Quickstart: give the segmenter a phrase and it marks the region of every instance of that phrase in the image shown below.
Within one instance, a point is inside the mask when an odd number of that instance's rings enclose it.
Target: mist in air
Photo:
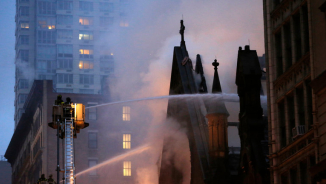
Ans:
[[[214,71],[212,64],[215,58],[220,64],[218,68],[223,93],[236,93],[235,76],[238,47],[248,45],[250,39],[250,46],[252,50],[256,50],[259,56],[264,53],[263,24],[263,10],[261,1],[253,0],[238,0],[228,1],[214,0],[138,0],[130,3],[126,10],[128,17],[128,27],[115,29],[104,38],[100,40],[102,46],[114,54],[115,62],[115,73],[108,81],[110,89],[110,97],[112,101],[120,101],[157,96],[165,96],[169,94],[169,90],[174,46],[179,46],[181,38],[179,33],[180,21],[183,17],[185,28],[185,40],[189,55],[194,65],[197,53],[201,55],[209,93],[211,89]],[[183,174],[184,183],[190,183],[190,155],[188,142],[185,129],[179,126],[179,122],[166,118],[167,100],[157,99],[159,100],[130,102],[125,104],[131,107],[131,117],[133,122],[137,122],[137,126],[129,125],[128,130],[132,131],[132,140],[139,140],[138,144],[142,150],[136,153],[130,153],[130,159],[134,159],[134,163],[138,166],[133,174],[136,178],[135,183],[147,184],[158,183],[159,172],[158,167],[160,166],[163,141],[163,137],[170,136],[176,143],[169,149],[171,155],[177,155],[177,166]],[[118,167],[119,154],[114,159],[108,154],[109,164],[96,168],[102,177],[110,169],[106,167]],[[107,115],[108,122],[102,124],[122,121],[120,116],[112,116]],[[98,107],[108,112],[113,112],[115,108],[122,108],[122,104],[116,106]],[[98,139],[112,139],[115,135],[107,134]],[[146,150],[142,147],[146,145]],[[82,177],[82,173],[77,179]]]

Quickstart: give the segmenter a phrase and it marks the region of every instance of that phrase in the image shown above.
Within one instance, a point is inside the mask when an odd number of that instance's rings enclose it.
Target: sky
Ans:
[[[110,88],[112,94],[119,95],[119,99],[142,98],[152,96],[168,95],[172,61],[173,47],[180,45],[180,38],[179,31],[181,18],[183,17],[185,26],[185,39],[190,58],[195,62],[196,54],[201,54],[206,80],[210,92],[213,76],[213,68],[211,64],[216,58],[220,64],[219,72],[223,93],[236,93],[236,87],[234,83],[237,53],[239,45],[243,47],[250,42],[251,49],[256,50],[259,56],[264,53],[263,32],[263,14],[262,1],[252,0],[236,0],[230,1],[212,0],[137,0],[137,4],[132,4],[130,11],[131,16],[129,27],[121,38],[113,34],[99,41],[105,46],[108,42],[114,43],[115,47],[110,48],[114,53],[116,61],[116,70],[117,82],[114,88]],[[14,128],[14,45],[15,39],[14,35],[15,25],[14,19],[15,11],[15,2],[11,0],[1,0],[0,5],[0,17],[3,22],[0,32],[1,41],[0,46],[0,85],[1,89],[0,108],[0,155],[4,154],[12,136]]]
[[[14,75],[15,71],[14,62],[15,52],[14,48],[15,38],[15,1],[11,0],[2,0],[0,3],[0,18],[2,21],[2,25],[0,29],[0,85],[0,104],[2,104],[0,107],[0,155],[4,155],[7,147],[11,139],[14,129],[14,84],[15,80]]]

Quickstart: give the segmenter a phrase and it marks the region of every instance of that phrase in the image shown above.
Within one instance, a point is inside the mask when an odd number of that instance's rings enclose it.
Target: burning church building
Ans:
[[[185,27],[182,19],[180,28],[181,40],[180,46],[174,47],[169,95],[198,94],[198,98],[194,98],[190,100],[179,101],[169,100],[167,110],[167,117],[175,120],[179,125],[181,129],[185,130],[189,144],[190,157],[188,158],[190,162],[190,173],[186,175],[181,171],[178,165],[177,155],[171,155],[169,149],[176,141],[174,136],[166,136],[164,140],[159,172],[159,184],[182,183],[189,180],[190,183],[203,184],[218,183],[222,184],[235,183],[248,183],[248,178],[256,183],[262,183],[265,171],[267,167],[260,142],[263,136],[256,135],[248,136],[248,128],[263,128],[262,113],[262,109],[260,103],[260,92],[261,84],[248,82],[251,79],[259,81],[261,76],[261,70],[257,71],[252,69],[260,68],[256,51],[251,51],[248,46],[244,51],[239,51],[237,75],[238,94],[240,98],[239,128],[239,133],[241,140],[241,154],[237,157],[229,157],[228,134],[228,120],[229,114],[222,96],[222,89],[217,68],[219,64],[216,59],[212,64],[214,67],[214,75],[212,89],[212,94],[208,94],[208,91],[202,63],[199,53],[196,58],[195,67],[189,56],[184,38]],[[251,103],[247,102],[250,97],[257,98]],[[232,168],[238,168],[235,176]],[[251,86],[254,93],[249,96]],[[247,57],[247,51],[249,48],[250,57]],[[207,98],[215,95],[220,98]],[[256,109],[258,111],[249,111],[250,108]],[[255,88],[259,89],[256,95]],[[254,119],[256,123],[250,124]],[[255,74],[249,72],[253,70]],[[243,76],[243,80],[238,78]],[[245,168],[247,165],[251,169]],[[247,85],[252,83],[254,86]],[[252,138],[256,138],[255,142]],[[257,172],[260,168],[261,172]]]

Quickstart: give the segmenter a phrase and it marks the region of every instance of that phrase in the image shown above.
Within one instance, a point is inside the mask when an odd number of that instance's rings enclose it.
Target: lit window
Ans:
[[[120,23],[120,27],[129,27],[129,24],[127,20],[121,20]]]
[[[130,149],[131,147],[131,134],[123,134],[123,149]]]
[[[55,17],[43,17],[39,16],[37,22],[38,20],[38,28],[45,29],[55,29],[56,19]]]
[[[88,148],[93,148],[93,149],[97,148],[97,133],[95,132],[89,132],[88,135]]]
[[[82,69],[89,70],[94,68],[94,64],[93,61],[80,61],[79,64],[79,69]]]
[[[93,40],[93,32],[91,31],[79,31],[79,40]]]
[[[129,161],[124,161],[123,164],[123,176],[131,176],[131,162]]]
[[[23,29],[29,29],[29,22],[25,21],[21,21],[20,24],[20,28]]]
[[[90,168],[91,168],[97,165],[97,160],[93,159],[92,159],[88,160],[89,169]],[[89,171],[89,175],[97,175],[96,169],[92,169],[94,170]]]
[[[93,47],[91,46],[81,46],[81,48],[79,50],[79,54],[80,58],[83,58],[88,59],[93,58]]]
[[[123,116],[123,121],[130,121],[130,107],[128,106],[124,106],[123,109],[123,115],[122,118]]]
[[[80,17],[79,20],[79,24],[82,25],[93,25],[93,18],[91,17]]]

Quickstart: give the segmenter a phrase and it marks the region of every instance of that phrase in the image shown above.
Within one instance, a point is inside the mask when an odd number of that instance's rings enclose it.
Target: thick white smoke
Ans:
[[[235,78],[238,46],[248,45],[250,40],[251,49],[257,50],[258,54],[262,55],[264,51],[262,2],[254,0],[213,1],[207,0],[139,0],[131,3],[128,10],[129,26],[118,33],[114,31],[103,40],[103,47],[108,42],[112,46],[106,50],[114,53],[115,61],[115,78],[110,81],[110,91],[113,97],[122,100],[155,96],[168,95],[172,64],[173,50],[174,46],[179,46],[181,38],[179,34],[180,20],[183,16],[185,28],[185,40],[190,57],[195,64],[196,54],[201,54],[206,80],[210,92],[214,70],[211,64],[216,58],[220,65],[218,69],[223,92],[230,93],[236,93]],[[146,109],[146,113],[149,113],[147,118],[149,124],[145,143],[155,143],[165,135],[166,128],[159,129],[155,127],[164,125],[173,126],[177,125],[166,120],[167,100],[144,104],[137,109],[137,113],[142,114],[142,109]],[[138,183],[146,184],[157,183],[158,179],[157,170],[157,161],[160,155],[161,143],[150,152],[136,159],[141,160],[148,160],[143,165],[137,169]],[[190,161],[184,160],[179,164],[183,164],[185,178],[189,178]],[[171,149],[181,155],[189,155],[189,149]],[[179,136],[181,143],[185,137],[184,131]],[[138,116],[140,122],[144,117]],[[184,183],[190,183],[187,179]]]

